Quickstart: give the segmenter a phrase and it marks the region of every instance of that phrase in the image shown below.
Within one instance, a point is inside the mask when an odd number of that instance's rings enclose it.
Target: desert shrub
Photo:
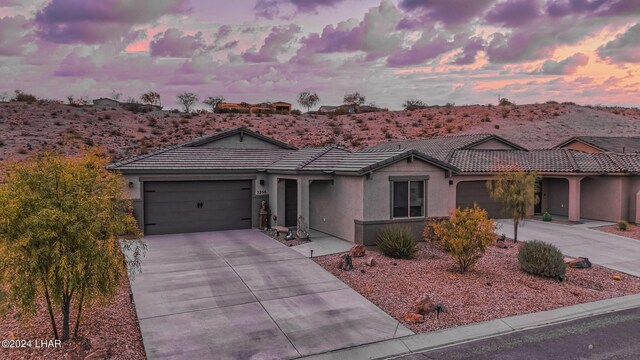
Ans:
[[[295,110],[291,110],[290,114],[295,116],[299,116],[303,114],[302,113],[300,110],[294,109]]]
[[[395,225],[391,225],[384,228],[379,232],[377,240],[377,245],[381,252],[387,256],[394,258],[405,259],[409,259],[413,258],[417,249],[417,241],[411,231],[405,227]]]
[[[542,217],[542,220],[547,222],[552,221],[552,215],[547,212],[545,212]]]
[[[563,280],[565,276],[566,269],[566,265],[564,261],[563,256],[559,249],[553,245],[539,240],[534,240],[525,243],[520,249],[518,255],[518,259],[521,269],[526,272],[531,274]]]
[[[494,221],[487,217],[487,211],[475,205],[471,208],[462,209],[456,208],[448,220],[433,224],[434,241],[438,244],[457,262],[460,273],[464,273],[470,269],[483,255],[486,249],[495,239],[494,231],[495,227]]]
[[[629,227],[629,223],[628,222],[624,220],[621,220],[617,222],[617,226],[619,230],[623,231],[627,231]]]
[[[500,106],[508,106],[515,105],[515,104],[506,98],[500,98],[499,103]]]
[[[19,90],[15,90],[15,95],[12,101],[21,102],[25,102],[30,103],[35,102],[38,100],[35,96],[31,94],[25,93]]]

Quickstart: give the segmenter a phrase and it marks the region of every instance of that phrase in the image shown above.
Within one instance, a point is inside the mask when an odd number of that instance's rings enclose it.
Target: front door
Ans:
[[[297,226],[297,205],[298,201],[297,190],[297,181],[286,179],[285,182],[285,227],[293,227]]]

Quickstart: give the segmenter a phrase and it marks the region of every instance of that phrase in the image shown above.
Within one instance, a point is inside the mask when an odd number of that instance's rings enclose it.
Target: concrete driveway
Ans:
[[[574,257],[580,256],[589,258],[592,262],[614,270],[640,277],[640,241],[607,233],[589,228],[589,224],[575,225],[567,225],[531,220],[525,222],[523,226],[518,229],[518,240],[540,240],[554,244],[566,255]],[[501,227],[495,232],[505,233],[508,237],[513,237],[513,224],[511,220],[496,220]]]
[[[143,272],[132,280],[132,290],[148,359],[274,359],[293,358],[408,335],[412,333],[370,302],[312,261],[301,254],[255,230],[239,230],[218,232],[152,236],[144,238],[149,248],[142,266]]]

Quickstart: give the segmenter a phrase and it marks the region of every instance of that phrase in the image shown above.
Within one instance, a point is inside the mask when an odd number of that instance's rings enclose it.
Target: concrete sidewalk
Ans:
[[[606,313],[640,307],[640,294],[639,294],[564,307],[552,310],[504,318],[437,331],[398,338],[307,357],[302,359],[326,360],[331,359],[382,359],[389,358],[436,349],[448,346],[525,330]]]

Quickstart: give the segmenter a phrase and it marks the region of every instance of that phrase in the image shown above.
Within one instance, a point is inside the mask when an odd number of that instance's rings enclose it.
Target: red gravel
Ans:
[[[83,310],[78,339],[72,339],[62,344],[62,348],[0,349],[0,359],[64,359],[66,354],[81,347],[85,338],[97,338],[108,350],[109,359],[137,360],[146,358],[141,335],[134,305],[130,303],[129,296],[130,287],[127,278],[123,277],[118,293],[108,304],[102,306],[98,305]],[[0,318],[0,339],[41,340],[50,340],[54,338],[44,299],[39,304],[39,308],[35,316],[28,320],[21,322],[16,320],[17,312],[11,312],[4,318]],[[61,331],[62,316],[57,316],[56,322],[60,334]],[[75,323],[75,310],[71,315],[71,332]],[[87,356],[91,351],[83,353]],[[61,315],[58,310],[55,315]]]
[[[638,240],[640,240],[640,226],[634,225],[629,225],[628,230],[625,231],[619,230],[617,225],[613,225],[607,226],[597,228],[597,230],[609,233]]]
[[[617,272],[595,265],[590,269],[567,269],[567,281],[560,282],[527,274],[520,270],[517,258],[518,245],[509,244],[510,248],[504,249],[493,246],[489,247],[485,255],[469,273],[457,274],[453,260],[447,254],[427,243],[420,243],[416,258],[411,260],[391,259],[374,250],[368,250],[365,258],[353,258],[355,270],[347,272],[336,268],[337,255],[314,258],[315,261],[413,331],[419,333],[504,317],[552,309],[575,304],[588,302],[631,294],[640,293],[640,279],[624,274],[619,274],[623,280],[617,282],[611,278]],[[423,324],[407,324],[401,318],[423,294],[429,295],[434,302],[443,304],[447,311],[437,320],[434,314],[429,315]],[[366,267],[365,262],[371,256],[378,262],[374,267]]]

